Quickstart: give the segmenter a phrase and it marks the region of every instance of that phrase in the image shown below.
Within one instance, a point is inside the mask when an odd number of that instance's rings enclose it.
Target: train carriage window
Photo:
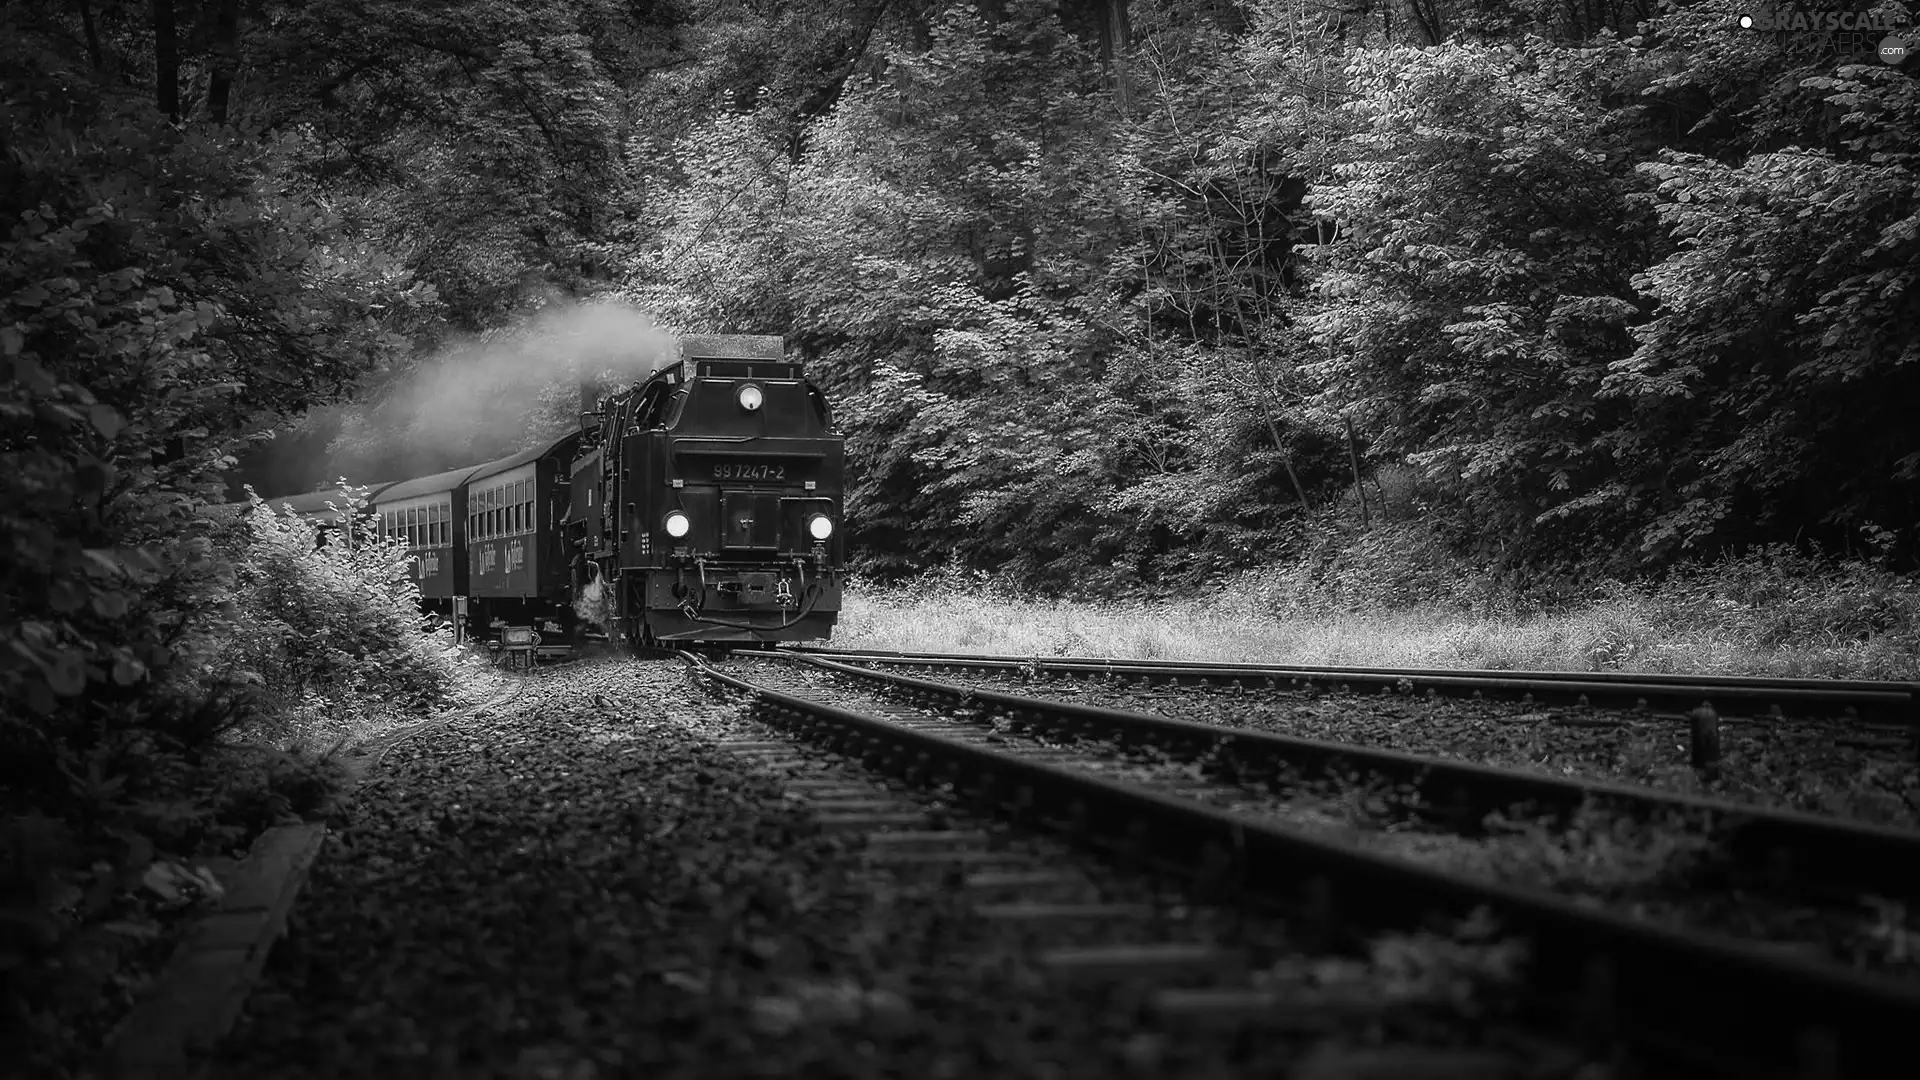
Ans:
[[[537,523],[535,503],[535,481],[531,480],[523,481],[523,530],[530,533],[535,529]]]
[[[507,484],[503,496],[505,523],[505,530],[509,535],[519,533],[518,481]]]
[[[407,543],[409,548],[417,548],[421,546],[420,507],[410,507],[407,512],[408,516],[407,527]]]
[[[429,504],[428,511],[428,531],[427,542],[429,547],[438,547],[440,542],[439,536],[440,532],[442,507],[439,503]]]
[[[414,526],[414,520],[415,510],[412,506],[403,510],[403,540],[406,546],[410,548],[415,547]]]
[[[452,524],[451,503],[450,499],[438,505],[440,521],[438,544],[442,547],[451,547],[451,536]]]
[[[529,515],[530,482],[523,480],[516,483],[516,531],[524,533],[529,529],[530,513]]]

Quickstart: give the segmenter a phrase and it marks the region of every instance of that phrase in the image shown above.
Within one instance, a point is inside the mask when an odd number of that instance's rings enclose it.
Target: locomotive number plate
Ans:
[[[757,463],[723,463],[712,464],[712,478],[716,480],[755,480],[782,481],[786,479],[787,467],[781,464]]]

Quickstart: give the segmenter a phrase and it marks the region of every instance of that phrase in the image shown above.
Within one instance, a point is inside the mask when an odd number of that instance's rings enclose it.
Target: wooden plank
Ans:
[[[272,827],[255,840],[246,859],[234,870],[222,907],[202,918],[176,951],[152,989],[115,1030],[107,1047],[105,1073],[116,1080],[143,1080],[184,1076],[188,1053],[210,1047],[229,1032],[258,977],[274,940],[280,935],[325,836],[325,825],[309,824]]]

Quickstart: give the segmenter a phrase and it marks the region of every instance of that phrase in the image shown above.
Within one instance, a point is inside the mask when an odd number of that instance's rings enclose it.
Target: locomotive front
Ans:
[[[835,432],[827,399],[785,355],[782,338],[766,336],[683,337],[678,361],[583,414],[582,453],[574,460],[570,493],[576,610],[635,644],[702,641],[765,642],[826,638],[838,616],[844,571],[844,539],[842,534],[844,437]]]

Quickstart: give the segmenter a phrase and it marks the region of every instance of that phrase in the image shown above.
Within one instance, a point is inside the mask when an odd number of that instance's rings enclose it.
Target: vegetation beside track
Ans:
[[[95,695],[91,723],[49,722],[35,730],[0,716],[0,924],[0,965],[24,976],[0,987],[0,1034],[17,1047],[24,1075],[65,1076],[83,1067],[161,965],[193,917],[221,896],[221,875],[261,832],[276,824],[322,818],[336,811],[349,773],[339,752],[494,685],[478,658],[458,653],[422,619],[403,550],[383,543],[319,544],[312,524],[259,506],[241,521],[201,521],[204,542],[196,577],[177,573],[154,581],[138,617],[159,625],[172,643],[168,669],[123,680],[124,696]]]
[[[1662,580],[1553,582],[1518,588],[1408,532],[1381,529],[1298,562],[1246,573],[1203,593],[1180,599],[1046,599],[1020,593],[988,575],[944,567],[897,586],[864,585],[850,590],[834,646],[1027,656],[1098,655],[1137,659],[1533,670],[1575,670],[1920,680],[1920,580],[1863,560],[1814,557],[1780,547],[1677,570]]]

